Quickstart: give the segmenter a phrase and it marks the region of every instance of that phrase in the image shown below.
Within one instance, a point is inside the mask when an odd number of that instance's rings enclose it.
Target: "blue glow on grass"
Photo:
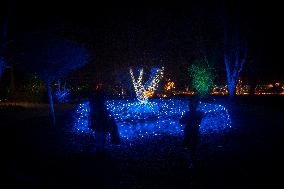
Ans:
[[[93,131],[88,127],[89,119],[89,110],[90,112],[89,102],[87,101],[82,103],[81,103],[77,106],[76,111],[74,116],[75,120],[74,122],[74,126],[72,128],[74,133],[75,132],[85,134],[87,133],[88,134]]]
[[[133,139],[139,137],[144,137],[150,135],[159,135],[163,134],[178,135],[182,135],[184,126],[179,124],[179,120],[185,112],[189,109],[187,100],[159,99],[152,99],[145,103],[141,103],[136,101],[126,100],[111,100],[106,102],[107,109],[109,110],[111,115],[115,118],[121,137],[125,139]],[[205,115],[200,126],[200,131],[203,135],[226,132],[231,126],[231,120],[227,110],[223,105],[204,103],[200,103],[198,109],[206,114]],[[73,129],[79,133],[88,133],[93,132],[88,128],[89,106],[89,102],[85,102],[78,105],[75,116],[75,123]]]

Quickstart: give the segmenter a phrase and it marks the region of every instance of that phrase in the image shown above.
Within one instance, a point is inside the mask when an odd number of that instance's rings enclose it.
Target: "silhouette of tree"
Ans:
[[[3,19],[0,20],[1,21],[0,30],[1,30],[0,33],[0,80],[1,80],[3,72],[7,65],[6,60],[4,57],[4,53],[6,49],[8,41],[8,21],[10,13],[11,5],[10,7],[10,4],[6,6],[3,6],[7,9],[3,16]],[[3,11],[2,8],[1,11]]]
[[[89,54],[86,48],[79,44],[73,41],[62,38],[55,35],[43,32],[39,32],[37,33],[32,33],[24,35],[16,40],[13,44],[11,49],[13,61],[15,62],[15,66],[19,69],[36,75],[40,77],[46,83],[49,100],[50,109],[50,113],[52,120],[52,124],[55,125],[55,118],[53,102],[51,87],[52,82],[65,77],[73,71],[83,66],[88,63],[89,59]]]
[[[241,42],[238,32],[234,32],[232,36],[230,42],[228,39],[228,34],[226,30],[224,33],[224,62],[226,67],[226,71],[228,87],[228,91],[230,96],[235,96],[235,93],[237,84],[240,74],[243,69],[243,66],[247,60],[247,47],[245,42]]]

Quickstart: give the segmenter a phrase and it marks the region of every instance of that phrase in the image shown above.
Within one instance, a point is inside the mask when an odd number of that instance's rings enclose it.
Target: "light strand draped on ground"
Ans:
[[[179,123],[179,120],[188,109],[188,100],[158,99],[153,99],[144,104],[136,101],[124,100],[111,100],[106,102],[106,106],[110,111],[110,116],[114,117],[118,126],[120,136],[125,139],[132,139],[144,137],[148,135],[158,135],[163,134],[182,135],[183,133],[184,126]],[[199,108],[205,115],[200,126],[200,131],[202,135],[209,135],[213,133],[219,134],[228,131],[231,126],[231,120],[227,109],[223,105],[204,103],[200,103]],[[73,127],[72,126],[74,132],[84,134],[92,132],[88,127],[89,106],[89,102],[86,101],[78,105],[77,109],[74,116],[75,120]]]

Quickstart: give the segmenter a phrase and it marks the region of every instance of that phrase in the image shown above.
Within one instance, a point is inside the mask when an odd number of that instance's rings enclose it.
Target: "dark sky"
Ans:
[[[245,69],[244,74],[252,76],[256,78],[283,79],[281,57],[282,53],[279,47],[283,44],[282,12],[280,4],[270,4],[257,1],[248,1],[241,0],[234,3],[225,3],[221,0],[204,1],[206,0],[183,3],[176,1],[169,3],[164,2],[150,3],[137,1],[129,2],[116,1],[116,4],[111,1],[94,2],[81,0],[73,1],[59,1],[47,0],[33,1],[9,0],[1,9],[1,18],[10,8],[9,31],[9,37],[12,39],[23,32],[46,30],[60,30],[67,35],[75,38],[92,46],[101,61],[108,60],[121,65],[123,61],[127,61],[129,65],[144,62],[168,62],[169,67],[176,67],[176,62],[189,61],[198,54],[196,40],[200,33],[207,45],[211,48],[210,53],[219,56],[218,61],[222,61],[222,49],[220,48],[222,43],[224,15],[222,11],[226,11],[229,25],[237,25],[248,41],[250,59]]]

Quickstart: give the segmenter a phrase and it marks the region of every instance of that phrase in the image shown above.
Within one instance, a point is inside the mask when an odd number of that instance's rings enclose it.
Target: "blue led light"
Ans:
[[[78,105],[74,116],[75,119],[73,127],[72,126],[73,132],[79,133],[88,134],[92,131],[91,130],[88,126],[89,118],[89,110],[90,112],[89,102],[83,102]]]
[[[63,89],[65,90],[57,90],[54,94],[55,99],[59,102],[62,103],[68,102],[68,98],[70,95],[70,91],[67,89]]]
[[[183,135],[184,125],[179,124],[179,120],[188,109],[188,100],[160,99],[152,99],[145,103],[141,103],[136,101],[124,100],[111,100],[106,102],[107,109],[110,111],[110,116],[114,117],[118,126],[119,132],[122,139],[133,139],[150,135],[159,135],[164,134],[179,135]],[[227,110],[224,106],[216,104],[200,103],[198,109],[206,114],[205,115],[200,126],[200,131],[203,135],[226,132],[231,126],[231,120]],[[89,106],[89,102],[85,102],[78,105],[75,116],[75,123],[73,128],[76,133],[89,133],[92,131],[88,128]]]

